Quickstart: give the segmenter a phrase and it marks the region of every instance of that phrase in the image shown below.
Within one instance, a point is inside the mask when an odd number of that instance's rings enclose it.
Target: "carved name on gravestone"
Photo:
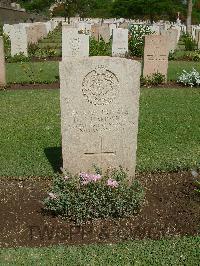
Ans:
[[[130,175],[134,178],[136,159],[138,120],[139,98],[139,92],[141,68],[141,64],[135,61],[122,58],[100,57],[92,57],[88,58],[70,59],[60,63],[61,96],[62,140],[63,168],[68,170],[73,173],[76,174],[82,171],[91,171],[94,164],[105,170],[109,167],[117,167],[122,166],[130,171]]]
[[[157,35],[146,35],[145,38],[144,59],[143,75],[144,77],[149,76],[157,72],[163,74],[167,79],[168,61],[168,50],[167,39],[165,36]]]
[[[78,29],[72,26],[67,25],[63,25],[62,28],[62,59],[65,59],[71,57],[88,57],[89,55],[89,35],[81,34],[78,33]]]
[[[26,30],[25,26],[21,24],[17,24],[13,26],[10,32],[11,48],[11,56],[22,53],[23,54],[26,56],[28,55],[28,41],[27,37]]]
[[[3,37],[0,37],[0,87],[5,86],[6,84],[5,68],[5,63],[4,50],[4,46]]]
[[[119,29],[114,29],[113,32],[112,50],[112,56],[118,56],[120,57],[125,56],[125,55],[128,51],[128,29],[123,29],[117,28]]]

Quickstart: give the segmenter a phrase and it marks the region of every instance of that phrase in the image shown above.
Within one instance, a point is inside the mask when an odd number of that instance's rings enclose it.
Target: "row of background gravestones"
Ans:
[[[168,55],[169,51],[174,51],[180,36],[180,32],[176,29],[169,29],[167,30],[162,30],[160,35],[153,34],[145,37],[144,65],[143,72],[144,77],[152,75],[154,73],[159,72],[167,77],[168,61]],[[26,24],[12,25],[9,29],[8,25],[4,26],[11,39],[11,50],[17,47],[21,53],[23,47],[27,46],[27,39],[29,39],[30,43],[35,43],[41,38],[46,36],[49,31],[56,27],[57,23],[54,23],[54,28],[52,26],[51,22],[47,23],[36,23],[28,25]],[[63,59],[71,57],[89,57],[89,35],[83,33],[79,33],[79,29],[80,28],[63,23],[62,30],[62,51]],[[110,32],[109,25],[96,26],[99,31],[95,30],[95,35],[98,31],[98,40],[100,35],[104,32],[106,32],[101,29],[108,30],[109,28],[109,38],[111,33],[113,37],[112,46],[112,56],[118,56],[123,57],[128,51],[128,29],[118,28],[112,29],[112,33]],[[22,30],[26,36],[26,41],[24,45],[22,34],[20,30]],[[5,74],[3,74],[1,84],[5,84]],[[1,58],[4,57],[2,52]],[[1,60],[3,63],[4,59]]]
[[[81,22],[79,21],[73,26],[63,23],[62,32],[62,49],[63,59],[70,57],[74,57],[89,56],[89,35],[91,35],[97,40],[99,40],[101,36],[105,42],[109,42],[112,35],[112,56],[119,56],[123,57],[128,51],[128,29],[123,29],[130,26],[127,22],[123,22],[118,29],[116,24],[110,23],[112,24],[88,24],[88,22]],[[186,29],[182,26],[173,25],[174,28],[169,28],[169,24],[164,24],[165,26],[158,24],[151,25],[151,29],[155,34],[145,38],[145,43],[143,76],[145,77],[157,72],[161,73],[167,77],[168,61],[168,52],[174,52],[181,34],[181,31]],[[23,53],[27,56],[27,49],[28,43],[36,43],[41,39],[46,37],[49,32],[55,29],[59,22],[54,20],[44,23],[19,24],[13,25],[4,25],[4,32],[11,37],[11,51],[12,55]],[[195,38],[198,38],[200,34],[200,30],[197,25],[192,27],[192,32],[195,33]],[[2,78],[1,84],[5,84],[4,78]],[[134,24],[138,26],[142,24]],[[162,28],[168,28],[167,30]],[[3,73],[2,76],[6,76]]]
[[[52,30],[57,26],[59,22],[63,22],[63,19],[55,19],[45,23],[23,23],[11,25],[6,24],[3,28],[5,34],[9,36],[11,40],[11,57],[17,54],[22,53],[27,56],[27,49],[29,43],[37,43],[38,40],[46,37],[48,33]],[[114,28],[115,29],[117,28],[128,29],[132,25],[138,26],[141,25],[147,25],[149,22],[140,22],[134,25],[132,20],[128,22],[122,19],[120,20],[111,19],[106,22],[108,23],[103,23],[98,19],[82,21],[78,18],[71,18],[71,24],[75,26],[78,30],[88,34],[93,37],[98,41],[101,35],[105,42],[109,42]],[[159,34],[163,31],[167,30],[173,24],[166,23],[162,24],[160,23],[155,24],[148,26],[155,34]],[[180,30],[185,30],[183,26],[179,26],[174,25],[177,29],[180,35]]]
[[[114,29],[119,28],[125,29],[129,29],[132,25],[137,26],[144,25],[148,25],[150,30],[156,34],[166,35],[168,37],[169,51],[173,52],[175,48],[177,43],[173,35],[176,35],[175,30],[178,30],[177,41],[178,41],[180,37],[181,31],[186,33],[186,29],[185,25],[179,25],[167,22],[159,22],[149,26],[148,22],[143,21],[135,24],[131,21],[127,22],[127,21],[120,23],[120,20],[111,19],[107,21],[102,24],[98,19],[86,21],[77,21],[78,17],[71,20],[71,23],[75,25],[79,32],[81,31],[88,34],[93,37],[98,41],[101,37],[105,42],[109,42],[112,35]],[[4,32],[10,37],[11,41],[11,55],[13,56],[16,54],[22,53],[27,56],[27,51],[28,43],[37,43],[39,39],[46,37],[48,33],[56,27],[58,23],[63,21],[60,19],[54,20],[44,23],[32,23],[34,24],[24,23],[12,25],[4,24]],[[198,42],[200,47],[200,26],[192,26],[192,35],[194,39]]]
[[[27,24],[27,23],[11,25],[4,25],[4,32],[10,37],[11,43],[11,56],[22,53],[26,56],[28,55],[28,43],[37,43],[41,39],[46,37],[48,33],[54,29],[58,24],[59,22],[51,21],[44,23],[39,23]],[[105,42],[109,42],[111,37],[113,36],[113,55],[120,55],[118,54],[124,55],[128,50],[127,45],[128,47],[128,30],[129,29],[125,29],[125,23],[128,28],[129,26],[127,22],[121,24],[118,29],[116,24],[89,24],[84,22],[78,22],[75,26],[78,30],[80,32],[88,34],[98,40],[102,37]],[[180,36],[181,27],[174,29],[170,29],[166,30],[157,25],[154,25],[149,28],[156,33],[155,34],[167,35],[169,40],[168,43],[170,45],[169,50],[173,52],[176,46],[178,40]],[[176,41],[173,35],[177,35],[177,39]],[[119,48],[119,50],[116,43],[120,43]],[[122,36],[122,40],[120,44],[121,35]],[[178,36],[177,34],[175,31],[178,31]],[[64,30],[63,34],[66,32]]]
[[[58,23],[54,21],[49,21],[47,22],[26,23],[13,24],[13,25],[6,24],[3,26],[3,30],[6,35],[9,36],[11,43],[11,56],[22,53],[26,56],[28,56],[28,44],[34,44],[38,43],[38,41],[44,38],[52,31],[57,27]]]

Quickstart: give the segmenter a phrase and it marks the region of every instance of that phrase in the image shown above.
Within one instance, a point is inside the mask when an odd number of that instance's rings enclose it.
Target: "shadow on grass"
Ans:
[[[55,173],[61,173],[60,167],[61,169],[62,165],[62,148],[60,147],[48,147],[50,148],[45,148],[44,151],[45,154]]]

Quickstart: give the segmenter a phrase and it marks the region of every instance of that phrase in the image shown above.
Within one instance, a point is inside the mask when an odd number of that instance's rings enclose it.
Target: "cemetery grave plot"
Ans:
[[[61,167],[60,138],[60,114],[57,101],[58,93],[54,91],[45,91],[2,92],[2,96],[5,100],[8,92],[9,112],[5,114],[10,117],[6,130],[2,130],[4,138],[3,147],[4,151],[0,173],[5,178],[0,178],[0,194],[2,194],[2,210],[4,221],[2,225],[2,247],[14,246],[48,246],[52,244],[107,243],[112,243],[131,239],[159,239],[166,237],[198,236],[200,219],[199,196],[195,191],[194,180],[190,172],[191,167],[199,169],[199,129],[198,124],[199,100],[199,91],[190,89],[174,90],[170,91],[162,90],[153,91],[141,90],[142,94],[147,96],[141,98],[141,108],[138,149],[137,179],[143,184],[146,194],[142,209],[137,215],[129,219],[102,221],[78,228],[56,217],[43,212],[41,202],[44,198],[51,183],[48,177]],[[113,91],[113,87],[117,90],[118,77],[122,74],[119,70],[117,76],[109,70],[102,68],[102,63],[85,76],[82,83],[84,96],[88,103],[98,107],[111,102],[118,92]],[[43,88],[48,88],[43,83],[50,83],[49,87],[59,83],[56,73],[58,67],[55,62],[36,63],[28,62],[16,76],[25,86],[15,85],[15,88]],[[105,135],[98,139],[98,148],[92,149],[87,145],[88,150],[84,154],[86,158],[97,157],[101,163],[107,158],[119,156],[120,152],[115,149],[119,144],[113,141],[113,149],[109,149],[109,138]],[[98,77],[97,80],[97,90],[92,92],[88,88],[90,84],[90,78],[94,80],[94,71],[99,75],[105,75],[113,93],[107,98],[109,91],[103,91],[105,98],[99,97]],[[76,43],[72,42],[73,50],[72,56],[79,56],[80,38],[74,38]],[[49,47],[48,37],[40,46],[40,51]],[[72,101],[67,93],[64,97],[66,104],[66,109]],[[84,131],[87,125],[82,128],[82,122],[87,119],[80,119],[79,129]],[[78,81],[80,76],[79,68],[75,71],[78,75],[73,79]],[[73,123],[69,123],[65,129],[67,133]],[[91,144],[95,137],[91,132],[90,138]],[[60,46],[52,45],[52,49],[60,49]],[[62,78],[61,83],[61,88],[65,86]],[[123,141],[130,140],[130,134]],[[70,112],[63,115],[69,118]],[[15,71],[17,72],[18,64],[15,64]],[[16,80],[12,73],[10,79]],[[131,154],[132,162],[136,158]],[[65,164],[70,164],[69,157]],[[35,65],[34,70],[28,68]],[[15,174],[17,178],[9,178]],[[2,102],[5,109],[6,101]],[[125,137],[117,135],[118,139]],[[188,135],[193,136],[188,141]],[[167,84],[164,88],[171,87]],[[41,110],[47,113],[41,114]],[[88,113],[82,112],[88,117]],[[26,79],[29,85],[25,84]],[[132,122],[125,119],[125,122]],[[170,75],[174,75],[173,70]],[[78,118],[74,116],[74,121]],[[41,176],[38,181],[37,176]],[[42,85],[35,84],[37,82]]]
[[[138,240],[147,239],[159,240],[165,238],[189,236],[196,236],[199,234],[200,210],[199,206],[200,202],[200,198],[194,191],[193,178],[191,173],[183,172],[182,173],[144,174],[137,174],[136,178],[144,185],[146,192],[145,202],[140,212],[132,218],[126,219],[113,219],[94,221],[81,226],[77,226],[60,218],[49,215],[43,212],[41,202],[47,194],[47,191],[52,181],[41,178],[19,179],[0,178],[0,209],[1,213],[0,232],[0,247],[35,247],[48,246],[60,244],[67,244],[72,245],[99,243],[114,243],[138,239]]]
[[[193,177],[190,172],[180,172],[176,170],[190,169],[194,167],[193,162],[198,162],[199,153],[198,146],[199,132],[198,128],[199,114],[199,93],[198,89],[186,90],[142,90],[141,102],[137,170],[141,172],[136,177],[145,186],[146,196],[144,206],[139,214],[120,227],[116,225],[116,221],[107,222],[98,235],[98,241],[103,243],[145,238],[156,239],[175,236],[198,235],[199,216],[199,196],[194,191]],[[61,165],[60,156],[60,131],[59,98],[58,91],[17,91],[1,92],[2,102],[0,120],[7,118],[1,131],[1,137],[3,141],[1,157],[0,175],[6,177],[0,178],[1,212],[3,216],[1,227],[1,238],[2,246],[47,246],[53,244],[66,243],[75,244],[96,242],[95,233],[91,233],[91,229],[84,234],[84,241],[82,231],[73,227],[64,230],[66,239],[62,239],[63,221],[57,218],[45,215],[41,211],[41,200],[44,198],[51,183],[50,179],[45,177],[51,176],[53,172],[52,166],[58,170]],[[57,147],[49,159],[52,165],[48,161],[44,149],[48,147]],[[56,228],[53,235],[51,230],[43,236],[44,230]],[[149,174],[149,172],[159,170],[166,173]],[[72,230],[72,240],[69,239],[69,230]],[[128,235],[123,231],[127,228]],[[9,178],[14,175],[17,178]],[[170,174],[166,172],[176,172]],[[36,176],[41,176],[40,180]],[[188,135],[192,136],[189,140]],[[32,176],[32,178],[25,177]]]

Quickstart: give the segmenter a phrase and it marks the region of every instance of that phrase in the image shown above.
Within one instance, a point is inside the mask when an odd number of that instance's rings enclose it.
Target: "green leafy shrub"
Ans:
[[[200,180],[195,180],[194,184],[195,186],[195,190],[199,195],[200,197]]]
[[[14,57],[9,56],[6,58],[7,62],[11,63],[22,62],[29,62],[30,60],[30,58],[26,56],[22,53],[20,53],[13,56]]]
[[[81,224],[86,221],[101,218],[116,218],[129,217],[137,213],[141,205],[144,194],[142,186],[140,185],[138,181],[134,181],[131,186],[128,186],[127,181],[127,174],[121,168],[106,172],[105,176],[100,175],[101,171],[96,171],[96,174],[92,174],[82,173],[78,176],[73,177],[68,172],[67,176],[55,176],[53,186],[49,195],[44,201],[44,209],[52,214],[61,216],[64,218],[74,222],[77,224]]]
[[[3,34],[3,26],[0,22],[0,36],[4,35]]]
[[[188,34],[184,34],[182,38],[183,42],[185,46],[185,50],[188,51],[192,51],[196,50],[197,46],[196,42],[197,41],[193,40],[192,36]]]
[[[192,56],[193,61],[200,61],[200,51],[198,50],[199,51],[195,51],[195,52]]]
[[[57,55],[58,56],[57,52],[55,48],[51,48],[51,47],[47,45],[46,47],[41,48],[36,44],[29,44],[28,51],[29,56],[31,57],[35,57],[40,59],[49,57],[53,57]]]
[[[192,70],[188,72],[185,70],[183,70],[182,74],[178,77],[177,82],[185,85],[186,86],[194,87],[195,86],[199,86],[200,84],[200,74],[197,70],[193,68]]]
[[[171,52],[170,50],[168,57],[169,62],[170,61],[175,60],[175,56],[174,52]]]
[[[28,45],[28,54],[30,57],[34,57],[36,53],[36,52],[39,48],[37,44],[31,43]]]
[[[90,56],[111,56],[112,54],[112,50],[111,41],[108,43],[106,43],[101,37],[100,41],[96,41],[95,39],[91,37],[90,40]]]
[[[152,86],[156,86],[164,83],[166,78],[164,77],[166,76],[158,72],[156,73],[153,74],[153,75],[145,77],[141,77],[141,86],[145,86],[149,87]]]
[[[5,56],[6,60],[8,57],[11,57],[11,42],[9,36],[8,36],[5,34],[3,34],[4,48]]]
[[[135,56],[142,57],[144,52],[144,37],[145,35],[149,35],[153,33],[149,28],[148,26],[138,25],[140,26],[134,26],[134,25],[130,28],[129,33],[129,52],[131,56]]]

